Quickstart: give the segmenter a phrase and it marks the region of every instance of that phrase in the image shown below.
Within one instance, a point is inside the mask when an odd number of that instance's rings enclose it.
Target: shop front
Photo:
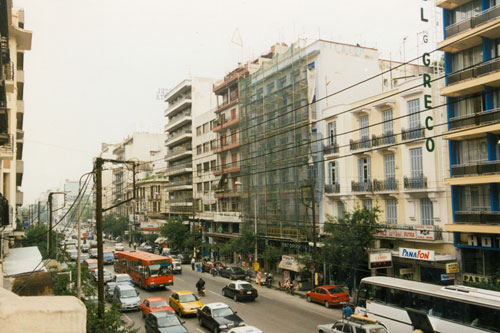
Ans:
[[[278,267],[281,272],[281,282],[282,286],[286,281],[294,282],[299,290],[310,290],[312,287],[312,282],[310,276],[304,270],[304,266],[299,263],[296,256],[287,255],[283,255]]]

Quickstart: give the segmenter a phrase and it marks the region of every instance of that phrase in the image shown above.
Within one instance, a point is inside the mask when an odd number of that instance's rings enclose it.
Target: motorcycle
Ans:
[[[205,296],[205,288],[203,287],[198,289],[198,294],[200,297]]]
[[[289,282],[290,283],[285,283],[284,286],[282,286],[281,290],[283,290],[287,293],[288,293],[293,296],[295,293],[295,288],[293,283]]]
[[[264,283],[268,288],[271,288],[272,286],[273,281],[273,277],[271,273],[267,274],[269,275],[266,275]]]

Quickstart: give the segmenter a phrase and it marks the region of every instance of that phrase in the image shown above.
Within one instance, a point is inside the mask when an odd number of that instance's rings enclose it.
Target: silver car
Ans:
[[[388,333],[388,331],[384,324],[381,323],[374,319],[361,316],[357,315],[353,315],[348,319],[343,319],[339,320],[332,324],[326,324],[317,326],[319,333],[342,333],[346,332],[367,333]]]
[[[112,280],[112,276],[110,272],[105,269],[104,268],[103,273],[104,283],[106,283]],[[95,281],[97,282],[98,278],[98,269],[95,269],[92,273],[93,276]]]

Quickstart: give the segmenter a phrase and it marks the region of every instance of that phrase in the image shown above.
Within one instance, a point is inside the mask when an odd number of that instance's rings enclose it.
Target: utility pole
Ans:
[[[315,282],[316,280],[316,253],[317,241],[316,236],[317,238],[316,229],[316,224],[315,205],[314,184],[315,183],[311,184],[311,189],[312,209],[312,213],[313,233],[313,259],[314,263],[313,280],[313,285],[315,288],[316,284]]]
[[[255,263],[257,263],[258,255],[258,251],[257,232],[257,195],[255,195],[254,202],[254,225],[255,243],[255,250],[254,257],[255,255],[254,262]],[[254,265],[254,271],[255,269],[256,265],[255,267]]]
[[[48,258],[52,258],[52,198],[53,192],[50,192],[49,194],[48,201],[48,205],[49,221],[48,246],[47,251],[48,249]]]
[[[96,178],[96,229],[97,237],[98,259],[98,318],[103,320],[104,312],[104,294],[103,253],[103,239],[102,210],[102,172],[103,158],[96,158],[95,164]]]
[[[40,214],[40,202],[39,200],[37,204],[38,208],[38,226],[40,226],[41,215]]]

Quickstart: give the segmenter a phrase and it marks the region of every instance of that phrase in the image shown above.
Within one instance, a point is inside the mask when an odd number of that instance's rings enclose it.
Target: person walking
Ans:
[[[346,304],[343,309],[342,314],[342,318],[346,319],[350,318],[353,313],[353,311],[350,305],[348,304]]]
[[[257,272],[258,287],[259,286],[260,288],[261,284],[262,274],[260,270]]]
[[[195,259],[196,258],[192,257],[191,262],[192,269],[194,272],[195,268]]]

